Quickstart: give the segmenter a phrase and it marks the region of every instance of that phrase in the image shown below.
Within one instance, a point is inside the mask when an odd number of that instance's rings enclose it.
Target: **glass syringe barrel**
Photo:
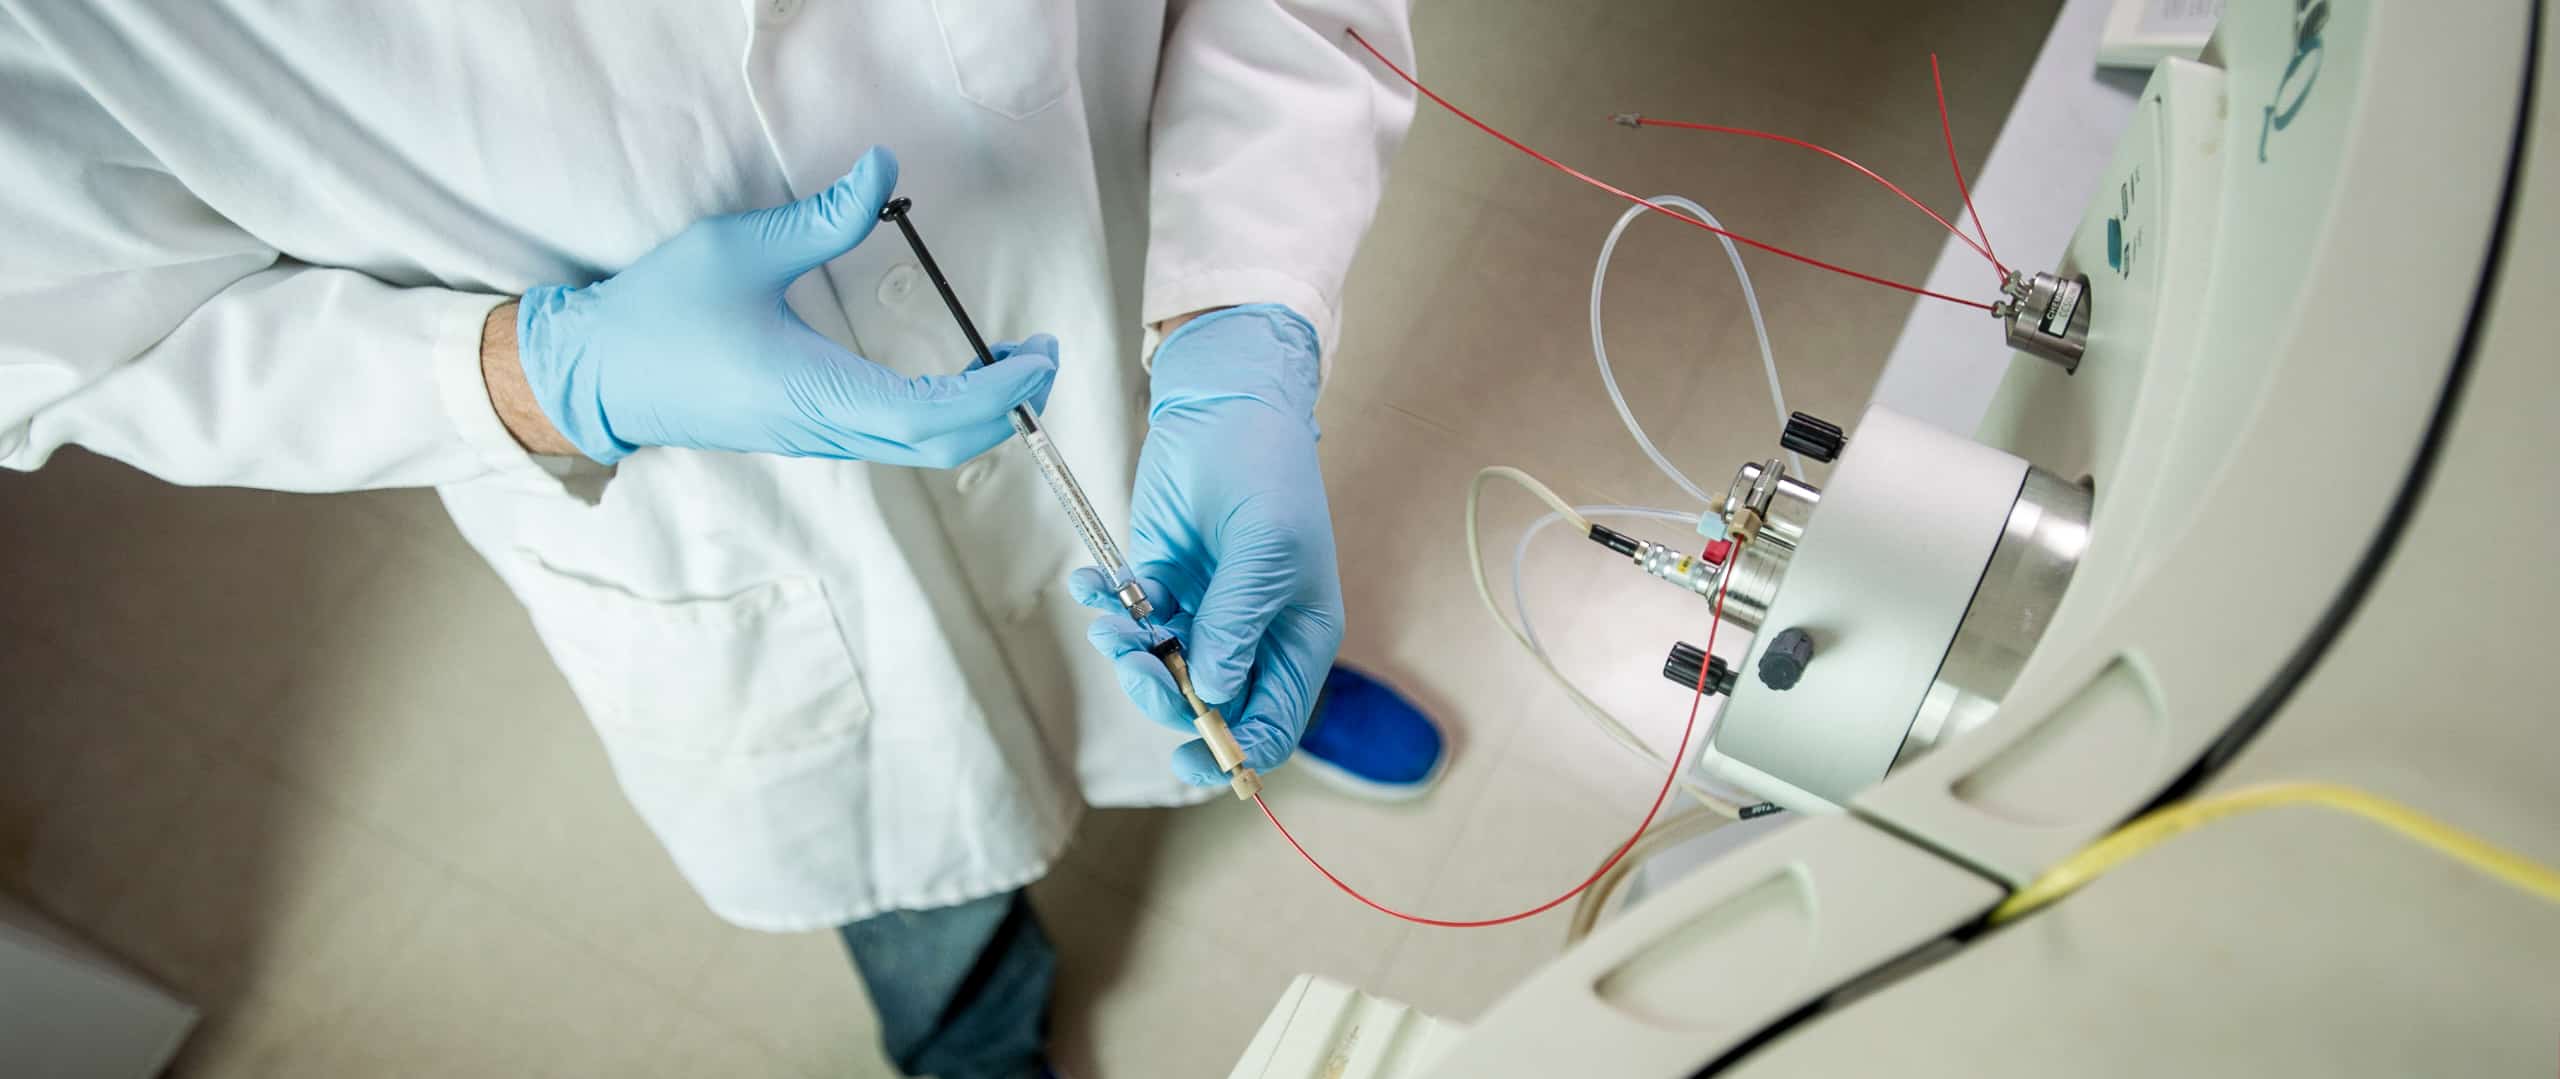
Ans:
[[[1030,453],[1048,487],[1066,513],[1094,561],[1131,617],[1143,624],[1153,612],[1122,553],[1054,445],[1027,406],[1015,406],[1010,416],[1013,427]]]
[[[1145,623],[1153,611],[1122,553],[1028,405],[1016,405],[1009,414],[1010,423],[1033,458],[1043,478],[1123,606],[1132,618]],[[975,352],[972,368],[994,363],[991,351],[907,216],[912,201],[902,197],[888,202],[879,216],[895,223]]]
[[[1009,415],[1010,422],[1037,463],[1043,477],[1131,618],[1144,624],[1153,611],[1118,548],[1028,406],[1016,406]],[[1207,745],[1238,799],[1253,799],[1261,788],[1257,772],[1245,763],[1244,753],[1221,714],[1198,695],[1180,642],[1168,635],[1149,648],[1163,663],[1193,713],[1193,727]],[[900,197],[887,204],[879,216],[895,222],[977,354],[972,366],[993,364],[992,354],[906,215],[912,202]]]

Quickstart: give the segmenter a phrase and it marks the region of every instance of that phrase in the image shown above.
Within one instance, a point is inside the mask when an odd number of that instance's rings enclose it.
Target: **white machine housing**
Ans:
[[[2028,478],[2029,466],[2022,458],[1875,407],[1862,419],[1786,562],[1714,735],[1700,756],[1700,767],[1721,782],[1799,812],[1831,811],[1883,777],[1902,754],[1968,616]],[[1815,658],[1799,680],[1781,690],[1762,682],[1757,666],[1785,628],[1809,636]]]
[[[2352,818],[2289,811],[2237,818],[2171,841],[2031,918],[1986,932],[1982,916],[2008,893],[2158,801],[2266,778],[2342,781],[2415,806],[2535,859],[2560,862],[2559,665],[2548,656],[2560,584],[2547,553],[2560,516],[2548,471],[2560,456],[2560,168],[2554,20],[2533,0],[2234,0],[2203,59],[2162,65],[2056,273],[2090,278],[2095,312],[2078,372],[2018,357],[1979,431],[1984,471],[2027,464],[2094,487],[2087,546],[2040,642],[1987,722],[1862,784],[1900,745],[1890,717],[1859,728],[1855,692],[1902,712],[1920,662],[1873,656],[1879,686],[1820,692],[1843,756],[1828,759],[1742,695],[1704,761],[1721,775],[1821,811],[1724,856],[1628,911],[1498,1002],[1429,1074],[1450,1077],[1908,1074],[2544,1074],[2553,1066],[2550,1017],[2560,1010],[2560,915]],[[1882,485],[1853,447],[1909,436],[1889,413],[1870,413],[1802,538],[1878,561],[1864,607],[1841,581],[1789,580],[1768,619],[1944,621],[1940,602],[1887,577],[1969,558],[1980,523],[1942,530],[1886,511],[1982,513],[1967,493],[1939,503]],[[1945,552],[1894,550],[1881,540],[1918,533]],[[1818,651],[1799,694],[1854,634]]]

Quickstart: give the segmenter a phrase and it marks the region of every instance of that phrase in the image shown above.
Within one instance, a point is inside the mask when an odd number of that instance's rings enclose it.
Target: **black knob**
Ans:
[[[1812,638],[1802,629],[1790,626],[1777,634],[1763,652],[1758,665],[1760,680],[1770,689],[1784,691],[1796,685],[1815,653]]]
[[[1709,657],[1697,646],[1680,641],[1672,647],[1663,666],[1663,677],[1685,689],[1695,689],[1700,683],[1700,665],[1703,660],[1707,665],[1706,691],[1713,693],[1729,694],[1737,676],[1721,657]]]
[[[1841,427],[1804,412],[1794,412],[1789,418],[1782,433],[1781,444],[1785,449],[1825,463],[1834,462],[1845,444],[1845,434]]]

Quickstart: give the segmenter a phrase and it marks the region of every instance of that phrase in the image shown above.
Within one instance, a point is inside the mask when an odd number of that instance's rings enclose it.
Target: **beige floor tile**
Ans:
[[[56,703],[71,678],[71,658],[32,627],[13,627],[0,651],[0,879],[23,885],[26,869],[43,832],[47,811],[72,769],[67,765],[81,756],[90,741],[91,725]]]
[[[1550,900],[1585,878],[1635,829],[1661,780],[1595,737],[1515,745],[1496,780],[1512,796],[1488,801],[1453,846],[1447,868],[1424,901],[1435,914],[1455,919],[1508,915]],[[1437,1015],[1469,1021],[1508,988],[1558,955],[1573,905],[1569,902],[1535,918],[1491,928],[1417,930],[1399,947],[1373,991]]]
[[[869,1077],[893,1075],[879,1048],[877,1020],[839,938],[832,932],[769,934],[738,930],[728,933],[724,946],[705,968],[688,996],[693,1006],[752,1037],[797,1074],[828,1077]]]
[[[296,784],[525,907],[560,931],[599,948],[629,949],[628,960],[662,987],[688,986],[729,930],[700,903],[622,795],[599,743],[513,597],[483,564],[433,553],[424,542],[400,541],[383,567],[332,614],[312,661],[250,740]]]
[[[207,1010],[204,1021],[179,1058],[181,1074],[208,1076],[313,1075],[384,984],[408,977],[405,959],[416,934],[456,887],[447,874],[387,838],[281,787],[262,787],[253,776],[239,775],[207,798],[200,814],[234,836],[220,857],[205,845],[155,867],[153,877],[119,913],[116,937],[127,946],[152,949],[159,964],[180,963],[189,977],[207,981],[196,1001]]]
[[[441,553],[459,555],[474,563],[481,561],[463,539],[435,490],[423,488],[402,488],[354,492],[338,496],[344,503],[383,522],[402,538]]]
[[[44,622],[22,618],[17,611],[0,617],[0,711],[13,712],[33,709],[50,702],[61,686],[70,681],[73,656],[54,641]]]
[[[630,1079],[707,1079],[711,1077],[769,1079],[806,1075],[818,1079],[838,1079],[849,1076],[886,1078],[896,1073],[858,1061],[825,1072],[801,1072],[763,1042],[726,1023],[698,1015],[670,1015],[635,1071],[624,1073]]]
[[[1052,1049],[1070,1075],[1103,1079],[1189,1079],[1226,1074],[1283,990],[1304,964],[1296,955],[1306,941],[1267,928],[1256,918],[1269,904],[1246,908],[1220,933],[1153,915],[1118,893],[1076,873],[1057,873],[1032,888],[1034,899],[1060,950],[1060,983]]]
[[[1109,810],[1092,812],[1067,859],[1051,875],[1071,874],[1109,891],[1122,903],[1147,908],[1158,921],[1218,937],[1236,934],[1290,942],[1297,968],[1347,980],[1365,980],[1382,970],[1381,959],[1405,930],[1401,924],[1356,906],[1298,859],[1252,806],[1221,802],[1185,810]],[[1268,803],[1335,872],[1388,904],[1411,903],[1439,857],[1399,808],[1351,809],[1341,798],[1293,776],[1274,776],[1265,790]],[[1061,933],[1083,932],[1070,925]]]
[[[0,491],[0,554],[11,566],[0,596],[75,654],[110,669],[180,723],[219,728],[270,700],[307,645],[319,618],[378,558],[385,531],[378,522],[324,497],[241,490],[176,488],[114,462],[68,450],[37,474],[8,476]]]
[[[205,761],[193,783],[200,789],[185,803],[157,808],[149,825],[161,839],[99,928],[103,940],[188,999],[213,1004],[246,994],[303,957],[326,958],[335,947],[365,948],[340,938],[374,930],[397,937],[417,915],[406,899],[435,877],[380,838],[279,782],[257,765],[216,757]]]
[[[387,960],[397,976],[383,979],[352,1009],[326,1047],[301,1059],[310,1074],[409,1076],[584,1076],[628,1074],[647,1060],[663,1025],[689,1011],[677,996],[641,982],[616,956],[593,950],[557,933],[486,890],[466,886],[449,889]]]
[[[1572,96],[1555,92],[1606,5],[1518,0],[1439,0],[1418,5],[1414,15],[1417,78],[1487,123],[1536,145],[1573,123],[1584,110]],[[1419,106],[1394,170],[1517,212],[1533,213],[1572,184],[1426,101]]]
[[[175,726],[102,673],[60,656],[62,682],[48,700],[0,721],[9,759],[6,801],[14,805],[0,817],[0,868],[16,889],[71,927],[94,932],[109,923],[115,903],[151,876],[152,867],[190,839],[194,812],[215,784],[214,763],[202,740]]]
[[[1584,484],[1609,475],[1633,453],[1594,366],[1590,345],[1588,292],[1592,262],[1610,219],[1604,214],[1588,229],[1488,210],[1484,212],[1430,305],[1438,321],[1417,327],[1397,351],[1421,359],[1393,367],[1381,379],[1377,400],[1454,435],[1474,462],[1521,465],[1552,484]],[[1666,400],[1690,395],[1707,369],[1692,344],[1674,329],[1653,336],[1672,341],[1661,349],[1622,334],[1612,356],[1622,391],[1643,420],[1659,428],[1693,418],[1663,409]],[[1741,309],[1697,304],[1660,275],[1613,274],[1607,308],[1628,317],[1674,318],[1694,336],[1740,321]]]
[[[1374,398],[1381,379],[1400,365],[1429,361],[1439,354],[1405,355],[1398,351],[1418,327],[1436,321],[1429,303],[1440,281],[1456,261],[1481,204],[1480,198],[1431,180],[1418,171],[1394,173],[1376,217],[1344,286],[1343,321],[1318,419],[1327,424],[1346,398],[1364,402]]]
[[[1940,6],[1901,5],[1887,0],[1855,0],[1808,6],[1771,5],[1741,0],[1637,0],[1609,5],[1592,37],[1591,57],[1611,59],[1655,85],[1687,89],[1701,104],[1722,103],[1758,92],[1803,98],[1827,108],[1855,108],[1890,81],[1875,69],[1882,54],[1895,49],[1915,49],[1924,61],[1933,35],[1946,28]],[[1618,85],[1595,84],[1589,89],[1606,94]]]
[[[114,530],[119,519],[141,524],[153,511],[171,505],[160,497],[168,486],[144,474],[76,448],[58,450],[45,468],[31,473],[0,471],[0,554],[12,571],[0,577],[0,594],[13,618],[44,627],[49,635],[61,636],[66,628],[99,614],[95,590],[81,572],[111,561],[112,548],[132,546]]]

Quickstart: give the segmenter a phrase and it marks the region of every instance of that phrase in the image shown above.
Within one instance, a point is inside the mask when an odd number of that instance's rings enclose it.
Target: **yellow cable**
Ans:
[[[2267,808],[2305,804],[2344,812],[2377,823],[2540,899],[2560,904],[2560,872],[2494,845],[2401,804],[2342,784],[2290,782],[2253,787],[2167,806],[2140,817],[2043,873],[1992,911],[1988,922],[1997,926],[2044,907],[2155,845],[2220,818]]]

